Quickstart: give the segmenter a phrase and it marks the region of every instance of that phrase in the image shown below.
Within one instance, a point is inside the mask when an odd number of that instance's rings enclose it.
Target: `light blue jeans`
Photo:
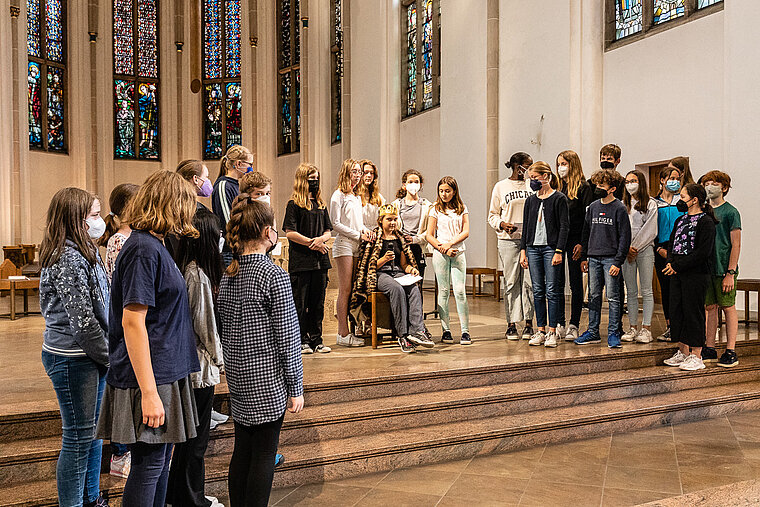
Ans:
[[[452,286],[456,302],[462,333],[469,332],[469,307],[466,295],[466,261],[465,252],[461,252],[452,258],[434,250],[433,255],[433,266],[438,286],[437,301],[441,324],[444,331],[450,331],[449,304],[449,287]]]
[[[638,297],[640,293],[643,301],[643,319],[642,324],[650,327],[654,308],[654,299],[653,294],[652,281],[654,266],[654,251],[651,245],[638,253],[636,258],[633,262],[625,261],[622,267],[622,272],[625,283],[628,302],[628,314],[630,326],[635,328],[638,324]]]

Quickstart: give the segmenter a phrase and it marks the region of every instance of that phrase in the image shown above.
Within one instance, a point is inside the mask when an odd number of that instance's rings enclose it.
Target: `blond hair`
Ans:
[[[309,198],[309,192],[308,177],[315,173],[319,174],[319,170],[314,164],[306,163],[302,163],[297,167],[294,179],[293,191],[291,198],[297,206],[310,210],[312,209],[312,204]],[[321,196],[321,189],[318,189],[314,198],[317,203],[318,209],[326,208]]]
[[[344,160],[341,166],[338,177],[338,184],[337,189],[346,194],[354,194],[354,188],[351,184],[351,171],[354,165],[358,163],[355,159],[350,158]]]
[[[552,188],[557,189],[558,187],[558,180],[557,176],[553,173],[551,168],[547,162],[541,161],[537,161],[532,164],[528,169],[528,174],[532,171],[537,174],[549,175],[549,183]]]
[[[558,168],[559,166],[558,160],[560,157],[568,162],[568,173],[566,181],[561,180],[561,186],[565,188],[568,199],[572,200],[577,198],[580,189],[585,181],[585,176],[583,172],[581,161],[577,153],[571,150],[565,150],[558,154],[556,162]]]
[[[377,206],[382,205],[378,183],[378,176],[379,176],[377,167],[371,160],[365,159],[359,160],[359,165],[362,171],[362,177],[359,184],[357,193],[361,196],[363,206],[364,205],[371,204]],[[374,176],[372,183],[368,186],[364,183],[363,171],[365,166],[369,166],[372,168]]]
[[[240,193],[251,193],[255,190],[264,188],[267,186],[272,184],[272,180],[264,174],[255,170],[254,172],[247,173],[242,176],[239,181],[239,189]]]
[[[199,234],[192,223],[196,208],[196,192],[193,186],[178,173],[166,170],[162,170],[154,173],[147,178],[129,204],[123,221],[135,229],[150,231],[156,234],[163,235],[170,233],[180,236],[188,236],[196,239]]]
[[[235,145],[230,147],[220,161],[220,168],[219,177],[227,175],[228,171],[234,168],[234,163],[237,161],[247,162],[249,160],[253,161],[253,154],[247,147],[240,145]]]

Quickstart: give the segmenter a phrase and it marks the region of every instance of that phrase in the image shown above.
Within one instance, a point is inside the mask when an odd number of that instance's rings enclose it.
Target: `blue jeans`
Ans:
[[[84,503],[96,501],[100,492],[99,483],[102,452],[102,440],[95,440],[95,428],[105,385],[106,368],[99,365],[87,357],[69,357],[54,355],[42,350],[41,358],[43,366],[52,382],[57,396],[62,422],[62,448],[58,459],[56,473],[59,505],[63,507],[80,506]]]
[[[621,322],[621,302],[619,280],[623,272],[614,277],[608,273],[615,260],[611,257],[589,257],[588,261],[589,289],[589,325],[588,329],[595,337],[599,337],[599,329],[601,317],[602,293],[606,286],[609,309],[608,334],[618,333]]]
[[[466,261],[465,252],[461,252],[452,258],[434,250],[433,255],[433,265],[438,285],[438,291],[437,300],[440,319],[443,331],[450,331],[449,306],[449,287],[453,285],[453,290],[462,333],[469,332],[469,308],[466,293],[465,281],[466,277]]]
[[[562,271],[565,265],[552,266],[552,259],[555,253],[554,249],[549,246],[528,246],[526,252],[529,264],[530,276],[532,283],[536,322],[537,327],[545,327],[547,323],[547,299],[548,301],[548,324],[550,328],[556,328],[559,320],[564,314],[562,306],[564,304],[563,287],[564,278]]]
[[[164,507],[166,498],[173,444],[147,444],[140,441],[130,445],[132,460],[130,473],[126,482],[122,498],[122,505],[133,507]]]

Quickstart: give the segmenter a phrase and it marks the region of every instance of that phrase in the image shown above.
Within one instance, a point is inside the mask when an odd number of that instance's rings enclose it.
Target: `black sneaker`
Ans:
[[[720,367],[733,367],[739,365],[738,357],[734,350],[727,349],[721,356],[717,363]]]
[[[702,348],[701,356],[704,363],[713,362],[717,362],[718,358],[717,352],[714,348],[706,346]]]
[[[472,340],[470,334],[466,332],[464,333],[463,333],[460,340],[460,344],[463,345],[468,345],[472,344]]]
[[[535,334],[532,325],[526,325],[523,330],[522,333],[522,339],[529,339]]]
[[[454,342],[453,337],[450,331],[444,331],[442,335],[441,342],[444,343],[449,344],[453,344]]]
[[[517,331],[516,326],[515,324],[510,324],[504,335],[505,339],[512,341],[514,340],[518,340],[521,338],[520,337]]]
[[[410,341],[404,337],[399,337],[398,342],[403,353],[413,353],[417,351]]]

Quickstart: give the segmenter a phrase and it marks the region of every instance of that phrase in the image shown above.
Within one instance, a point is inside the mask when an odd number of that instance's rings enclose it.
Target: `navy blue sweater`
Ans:
[[[614,265],[620,268],[625,261],[631,242],[631,232],[630,223],[626,207],[620,200],[616,199],[608,204],[603,204],[600,199],[592,202],[587,211],[583,231],[582,245],[583,249],[583,259],[590,257],[614,257]]]

